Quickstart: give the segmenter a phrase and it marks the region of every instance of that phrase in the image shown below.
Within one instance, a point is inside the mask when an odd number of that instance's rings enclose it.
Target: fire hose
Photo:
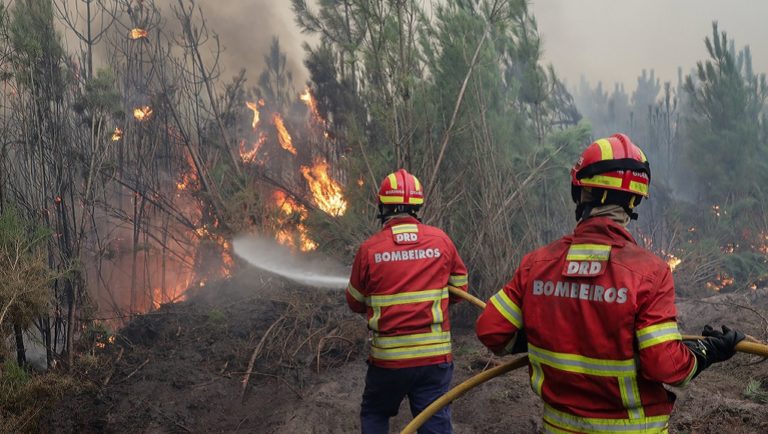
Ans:
[[[485,371],[461,383],[436,400],[419,414],[402,430],[400,434],[413,434],[430,418],[442,408],[464,395],[470,390],[492,379],[514,370],[528,365],[528,356],[522,356]],[[736,351],[768,358],[768,345],[742,341],[735,346]],[[462,298],[481,309],[485,309],[486,303],[474,296],[458,288],[448,286],[452,295]],[[682,340],[701,340],[702,336],[683,335]]]

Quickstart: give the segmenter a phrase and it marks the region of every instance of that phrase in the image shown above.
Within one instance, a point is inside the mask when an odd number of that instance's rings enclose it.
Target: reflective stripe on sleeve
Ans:
[[[571,261],[608,261],[610,255],[611,245],[589,244],[574,244],[570,246],[567,255],[566,260]]]
[[[667,415],[649,417],[645,417],[637,419],[618,419],[588,418],[575,416],[555,409],[546,403],[544,409],[544,422],[556,429],[565,430],[573,432],[601,434],[604,433],[624,433],[628,434],[651,433],[666,433],[668,428],[669,416]],[[559,432],[554,430],[551,432]]]
[[[448,282],[450,286],[460,287],[468,284],[468,276],[466,275],[451,275]]]
[[[434,302],[432,301],[448,298],[449,294],[447,287],[445,288],[407,292],[389,295],[372,295],[368,298],[369,304],[373,307],[382,307],[405,304],[424,302]]]
[[[448,342],[436,344],[411,347],[401,347],[389,349],[371,346],[371,356],[376,359],[385,360],[402,360],[426,357],[430,357],[450,354],[452,345]]]
[[[676,322],[666,322],[636,330],[636,334],[638,342],[638,346],[640,350],[665,342],[673,340],[682,340]]]
[[[634,359],[620,360],[599,359],[586,357],[575,354],[563,353],[559,353],[543,349],[535,346],[529,343],[528,348],[529,357],[532,361],[558,369],[569,372],[599,376],[618,377],[636,375],[636,368]]]
[[[693,378],[698,368],[698,362],[695,356],[692,358],[694,359],[694,363],[692,369],[684,380],[679,383],[674,385],[676,387],[687,387]]]
[[[378,306],[372,306],[372,314],[368,321],[368,325],[371,330],[375,331],[379,331],[379,321],[381,317],[382,309]]]
[[[365,302],[366,297],[350,283],[349,283],[347,287],[347,291],[351,296],[352,298],[361,303]]]
[[[500,314],[518,329],[523,327],[523,319],[520,307],[512,301],[502,289],[490,299],[490,301]]]
[[[450,343],[451,336],[450,332],[433,332],[429,333],[423,333],[406,335],[392,336],[374,336],[373,338],[372,345],[381,349],[386,349],[402,347],[406,347],[428,345],[437,344]]]

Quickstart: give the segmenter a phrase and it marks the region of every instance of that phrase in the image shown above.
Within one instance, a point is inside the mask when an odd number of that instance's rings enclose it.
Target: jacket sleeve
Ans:
[[[696,372],[696,358],[682,342],[676,321],[676,314],[673,278],[669,267],[665,268],[650,290],[639,294],[638,305],[638,311],[635,324],[635,331],[640,363],[640,375],[649,380],[677,386],[684,386],[688,384]]]
[[[468,289],[468,273],[466,267],[457,250],[451,240],[447,240],[452,251],[452,258],[451,269],[448,283],[449,285],[460,289],[466,292]],[[463,300],[462,298],[452,295],[449,297],[449,303],[452,304],[457,303]]]
[[[354,260],[349,283],[346,289],[346,300],[351,310],[358,313],[365,313],[367,307],[365,301],[367,292],[366,287],[368,269],[366,263],[366,256],[363,245],[358,250]]]
[[[490,298],[484,310],[476,322],[476,333],[480,341],[487,347],[496,354],[507,354],[511,351],[515,343],[517,331],[523,329],[522,298],[523,291],[521,275],[521,271],[519,267],[512,280],[508,283],[497,293]]]

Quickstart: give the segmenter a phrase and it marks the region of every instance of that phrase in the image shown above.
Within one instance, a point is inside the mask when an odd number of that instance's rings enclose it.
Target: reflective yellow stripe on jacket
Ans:
[[[386,295],[372,295],[367,298],[367,303],[373,309],[373,314],[369,320],[369,326],[374,332],[371,350],[372,358],[383,360],[402,360],[451,354],[451,334],[447,331],[442,331],[442,324],[445,320],[441,302],[449,297],[449,292],[447,288],[417,291]],[[432,323],[430,327],[431,332],[392,336],[380,336],[378,323],[382,314],[382,308],[386,307],[425,302],[431,302]]]
[[[681,340],[682,338],[677,326],[676,322],[665,322],[636,330],[636,335],[638,342],[638,348],[641,350],[665,342],[673,340]]]
[[[518,329],[523,328],[523,321],[522,312],[519,306],[512,301],[502,289],[491,298],[490,301],[499,313]]]
[[[620,360],[600,359],[583,356],[577,354],[561,353],[543,349],[529,343],[528,348],[529,359],[532,367],[531,386],[534,391],[540,395],[544,379],[544,375],[541,365],[545,365],[560,370],[573,373],[616,378],[623,406],[627,409],[629,420],[640,420],[645,418],[637,380],[636,364],[634,359]]]
[[[561,433],[562,432],[574,432],[595,434],[612,433],[624,433],[628,434],[651,433],[659,434],[662,433],[667,433],[669,419],[668,415],[650,417],[645,417],[638,419],[618,419],[588,418],[575,416],[555,409],[552,406],[545,404],[544,410],[545,432]]]
[[[448,282],[450,286],[460,287],[468,284],[468,276],[466,275],[451,275]]]

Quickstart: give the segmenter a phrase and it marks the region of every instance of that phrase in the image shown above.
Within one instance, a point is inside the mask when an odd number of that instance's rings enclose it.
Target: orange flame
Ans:
[[[309,87],[307,87],[304,92],[299,95],[300,100],[306,104],[316,121],[321,124],[325,124],[325,121],[319,113],[316,99],[313,96]]]
[[[328,163],[324,160],[318,159],[312,167],[301,166],[300,170],[307,181],[313,195],[313,199],[317,206],[325,212],[333,216],[341,216],[346,212],[347,204],[341,186],[328,175]]]
[[[122,139],[123,135],[123,131],[118,127],[117,126],[112,134],[111,139],[113,141],[118,141]]]
[[[292,144],[292,137],[288,132],[285,126],[283,119],[279,113],[275,113],[273,116],[273,122],[277,130],[278,134],[278,139],[280,144],[282,148],[294,155],[297,155],[297,151]]]
[[[242,162],[246,164],[252,164],[257,162],[257,154],[262,145],[266,142],[266,136],[262,133],[259,137],[258,141],[252,145],[250,149],[246,149],[245,141],[244,140],[240,142],[239,152],[240,156]]]
[[[188,170],[181,173],[181,178],[176,184],[177,190],[181,191],[188,190],[192,189],[193,190],[197,188],[197,183],[198,181],[197,174],[194,163],[192,159],[191,155],[187,154],[187,162],[189,166]]]
[[[134,40],[136,40],[149,37],[148,36],[148,31],[140,28],[135,28],[131,30],[129,35],[129,39]]]
[[[247,107],[251,110],[253,111],[253,113],[252,128],[255,130],[260,122],[260,118],[259,105],[256,104],[258,103],[250,102],[246,102]],[[259,103],[263,103],[263,100],[260,100]]]
[[[148,119],[153,113],[153,109],[149,106],[142,106],[134,108],[133,113],[134,118],[139,121],[142,122]]]
[[[308,214],[306,208],[302,205],[296,202],[286,195],[283,191],[278,190],[273,193],[274,200],[281,214],[281,218],[278,218],[278,223],[284,226],[289,222],[292,216],[298,215],[299,223],[295,224],[297,234],[284,227],[280,229],[276,232],[275,237],[278,243],[294,248],[298,247],[301,251],[305,252],[314,250],[319,246],[309,236],[307,227],[303,224]]]

